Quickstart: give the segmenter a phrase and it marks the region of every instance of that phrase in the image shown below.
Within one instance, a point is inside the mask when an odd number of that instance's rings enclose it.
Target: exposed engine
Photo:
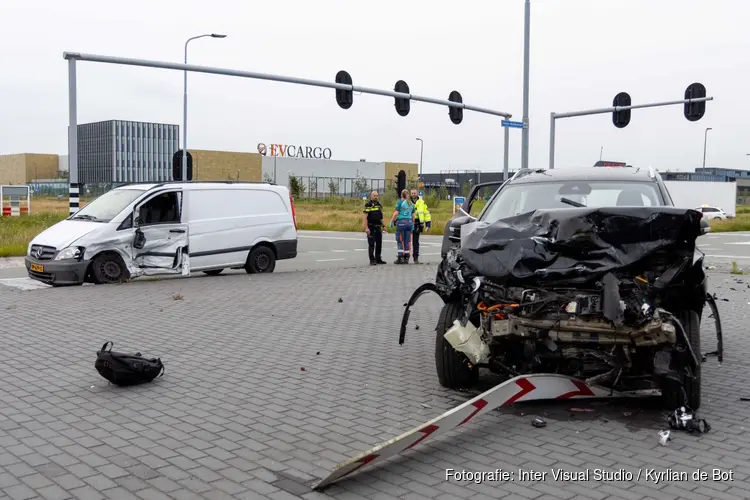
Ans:
[[[598,278],[572,286],[568,283],[550,284],[537,288],[502,285],[474,272],[461,260],[460,249],[451,250],[441,264],[436,285],[438,292],[447,301],[460,301],[465,307],[463,315],[445,337],[457,351],[463,352],[471,363],[511,375],[534,373],[557,373],[585,379],[588,384],[606,385],[621,390],[652,389],[654,375],[678,379],[677,369],[692,356],[684,331],[675,317],[661,307],[677,276],[689,265],[687,259],[661,254],[649,259],[638,272],[609,272]]]

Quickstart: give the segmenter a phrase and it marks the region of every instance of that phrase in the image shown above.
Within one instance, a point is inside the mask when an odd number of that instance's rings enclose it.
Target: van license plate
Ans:
[[[39,264],[31,264],[31,271],[43,273],[41,272],[44,272],[44,266]]]

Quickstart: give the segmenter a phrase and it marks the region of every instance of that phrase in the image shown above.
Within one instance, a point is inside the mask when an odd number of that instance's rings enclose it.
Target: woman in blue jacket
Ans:
[[[413,229],[415,213],[414,206],[408,198],[408,190],[404,189],[401,193],[401,198],[397,203],[390,222],[391,230],[396,224],[396,238],[398,249],[398,257],[394,264],[408,264],[410,255],[410,240]]]

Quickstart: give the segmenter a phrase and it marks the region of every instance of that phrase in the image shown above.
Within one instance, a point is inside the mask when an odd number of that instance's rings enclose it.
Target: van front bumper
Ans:
[[[79,285],[84,283],[86,273],[90,261],[86,260],[79,261],[74,259],[54,261],[55,260],[47,260],[41,261],[25,256],[25,264],[29,277],[36,280],[49,285]]]

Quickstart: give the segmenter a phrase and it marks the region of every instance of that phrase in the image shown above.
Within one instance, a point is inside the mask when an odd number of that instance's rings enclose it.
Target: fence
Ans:
[[[68,182],[33,182],[28,184],[32,193],[32,197],[57,197],[61,199],[69,196],[69,186]],[[116,187],[124,183],[93,183],[91,184],[85,184],[81,185],[80,196],[86,198],[99,196]]]
[[[381,194],[394,187],[394,181],[385,179],[370,179],[359,177],[352,178],[340,177],[320,177],[302,176],[300,177],[290,177],[289,187],[295,198],[310,199],[334,197],[355,198],[361,198],[376,190]]]

